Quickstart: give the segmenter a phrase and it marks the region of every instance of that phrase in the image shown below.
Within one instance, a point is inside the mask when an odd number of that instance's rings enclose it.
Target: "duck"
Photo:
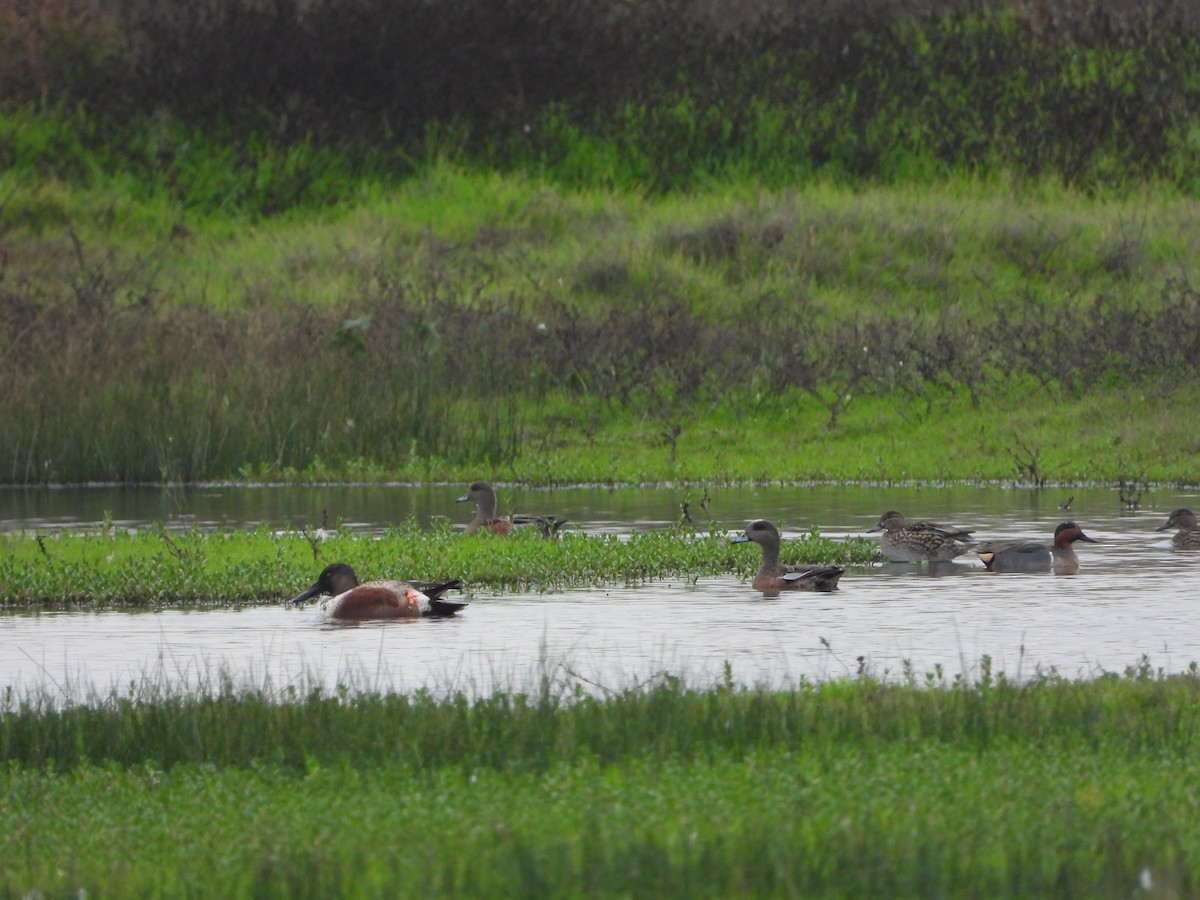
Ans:
[[[780,564],[778,560],[781,543],[780,531],[773,523],[763,518],[749,523],[743,533],[733,538],[732,543],[756,542],[762,549],[762,563],[752,582],[752,589],[767,593],[776,593],[783,590],[833,591],[837,588],[839,579],[844,573],[844,569],[832,566],[796,566]]]
[[[467,492],[454,502],[474,502],[476,506],[476,515],[465,527],[466,534],[473,534],[482,530],[497,534],[507,534],[518,528],[536,527],[546,538],[556,536],[561,528],[569,521],[565,517],[553,515],[515,515],[510,518],[497,515],[497,500],[494,488],[488,482],[478,481],[469,485]]]
[[[462,587],[461,579],[438,583],[380,580],[360,584],[354,569],[346,563],[334,563],[325,567],[314,584],[289,602],[293,604],[302,603],[322,594],[330,594],[328,598],[321,602],[320,609],[325,618],[337,621],[356,621],[380,619],[412,619],[422,617],[444,617],[453,615],[465,607],[466,603],[442,599],[440,595],[449,590]]]
[[[1074,574],[1078,572],[1079,562],[1072,545],[1077,541],[1100,543],[1084,533],[1079,525],[1073,522],[1063,522],[1056,527],[1052,544],[1034,540],[1010,543],[988,543],[975,548],[979,557],[989,571],[1002,572],[1041,572],[1052,571],[1056,574]]]
[[[1159,532],[1174,528],[1178,529],[1176,533],[1172,538],[1172,544],[1177,549],[1200,549],[1200,525],[1195,514],[1188,508],[1180,508],[1171,512],[1166,523],[1154,529]]]
[[[890,510],[883,513],[875,526],[867,529],[867,533],[883,531],[880,543],[882,551],[892,562],[947,562],[967,552],[974,544],[971,530],[924,521],[907,522],[903,514],[895,510]]]

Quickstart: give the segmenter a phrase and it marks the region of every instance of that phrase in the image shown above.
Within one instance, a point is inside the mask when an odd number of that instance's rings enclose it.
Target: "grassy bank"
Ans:
[[[281,602],[300,593],[329,562],[349,562],[363,579],[398,578],[428,581],[462,578],[470,588],[541,589],[625,583],[672,577],[693,579],[729,571],[750,577],[761,562],[757,548],[730,545],[725,534],[679,530],[616,536],[569,534],[548,542],[535,533],[493,539],[491,535],[466,536],[446,528],[423,532],[414,525],[376,537],[343,533],[320,539],[313,532],[281,534],[264,530],[221,533],[148,531],[134,535],[119,532],[46,536],[0,535],[0,608],[195,606]],[[864,538],[836,541],[814,534],[784,543],[784,560],[799,563],[861,563],[875,560],[878,546]]]
[[[348,181],[337,208],[251,224],[192,212],[165,198],[140,199],[118,180],[88,189],[0,174],[10,222],[1,309],[4,351],[0,477],[9,482],[376,478],[472,480],[483,473],[536,484],[622,481],[913,478],[1200,482],[1195,439],[1185,428],[1195,403],[1200,303],[1194,211],[1189,199],[1155,187],[1100,199],[1042,184],[1014,197],[1008,185],[960,178],[922,187],[847,188],[824,183],[773,193],[749,182],[664,198],[595,191],[566,192],[543,181],[439,166],[385,194]]]
[[[725,11],[696,0],[641,3],[463,0],[362,1],[349,16],[340,0],[269,4],[68,0],[35,9],[0,0],[0,421],[0,481],[19,483],[275,478],[512,478],[531,482],[832,477],[1200,480],[1191,436],[1178,432],[1194,406],[1200,323],[1195,205],[1200,33],[1188,2],[1058,1],[1033,5],[1005,0],[872,0],[859,4],[751,2]]]
[[[676,682],[601,699],[502,695],[477,700],[318,693],[283,701],[253,692],[196,697],[114,698],[86,709],[56,710],[34,698],[0,717],[0,809],[9,825],[1,835],[4,893],[179,894],[198,896],[301,896],[403,893],[515,896],[586,892],[697,896],[759,895],[1146,896],[1191,894],[1198,879],[1196,796],[1196,677],[1163,678],[1145,667],[1083,683],[1044,680],[1018,686],[985,670],[979,681],[884,686],[866,679],[767,692],[726,686],[696,691]]]

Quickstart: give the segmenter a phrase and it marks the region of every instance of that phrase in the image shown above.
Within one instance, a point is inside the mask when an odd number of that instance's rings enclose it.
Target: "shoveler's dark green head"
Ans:
[[[359,582],[356,574],[352,567],[343,563],[332,563],[322,570],[316,582],[302,593],[291,600],[290,603],[301,603],[325,593],[336,596],[357,586]]]

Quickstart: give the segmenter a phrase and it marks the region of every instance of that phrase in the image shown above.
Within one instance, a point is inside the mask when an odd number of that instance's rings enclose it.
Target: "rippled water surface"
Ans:
[[[1200,630],[1194,608],[1200,580],[1200,554],[1172,551],[1168,534],[1153,531],[1176,506],[1200,507],[1196,492],[1157,490],[1143,494],[1138,510],[1125,510],[1115,490],[1007,490],[990,488],[776,487],[684,490],[583,489],[500,492],[504,509],[562,513],[587,532],[662,528],[678,519],[684,501],[695,521],[731,531],[760,516],[776,519],[791,537],[815,526],[833,537],[862,534],[886,508],[975,528],[980,539],[1046,537],[1067,517],[1102,543],[1078,546],[1082,570],[1075,576],[990,574],[972,556],[934,569],[895,564],[849,569],[836,593],[765,597],[734,576],[544,593],[470,592],[471,606],[456,619],[333,627],[320,624],[312,611],[273,606],[237,610],[14,614],[0,615],[0,684],[77,700],[138,684],[203,686],[225,678],[255,687],[344,683],[363,688],[459,690],[475,695],[499,689],[530,689],[543,678],[598,691],[644,683],[669,672],[699,686],[723,678],[727,666],[738,683],[779,685],[869,671],[898,678],[907,660],[920,676],[940,665],[947,674],[976,674],[983,658],[1014,678],[1052,669],[1069,676],[1119,671],[1147,656],[1153,666],[1177,672],[1200,658]],[[173,491],[86,489],[0,492],[0,528],[44,531],[91,527],[107,518],[131,528],[159,520],[171,527],[232,527],[336,524],[369,532],[410,517],[426,524],[436,515],[464,523],[471,511],[453,502],[462,485],[422,487],[206,488]]]

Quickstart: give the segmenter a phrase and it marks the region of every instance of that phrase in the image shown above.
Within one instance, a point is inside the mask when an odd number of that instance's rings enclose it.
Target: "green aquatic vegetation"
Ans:
[[[694,579],[729,572],[748,577],[758,566],[758,555],[729,543],[727,534],[680,529],[602,536],[571,531],[552,541],[530,531],[502,537],[485,534],[468,536],[444,526],[426,532],[411,524],[374,537],[343,531],[333,533],[252,531],[175,533],[157,527],[135,534],[112,528],[103,533],[0,536],[0,604],[9,607],[95,606],[100,607],[273,603],[300,593],[329,562],[352,564],[361,579],[398,578],[428,581],[457,577],[465,581],[468,593],[483,586],[495,589],[548,589],[678,578]],[[833,540],[814,533],[785,543],[784,555],[790,562],[868,563],[876,558],[876,544],[863,539]]]
[[[1130,896],[1151,888],[1189,896],[1200,881],[1197,781],[1197,675],[1166,677],[1144,665],[1084,682],[1044,678],[1020,685],[984,668],[976,679],[945,681],[936,673],[891,686],[866,677],[769,692],[726,683],[698,689],[671,678],[597,698],[562,684],[530,695],[503,693],[481,698],[379,695],[350,689],[299,696],[224,689],[198,695],[111,696],[86,707],[62,708],[33,696],[0,714],[1,891],[7,894],[184,894],[198,896],[638,894],[660,896],[801,895]]]

